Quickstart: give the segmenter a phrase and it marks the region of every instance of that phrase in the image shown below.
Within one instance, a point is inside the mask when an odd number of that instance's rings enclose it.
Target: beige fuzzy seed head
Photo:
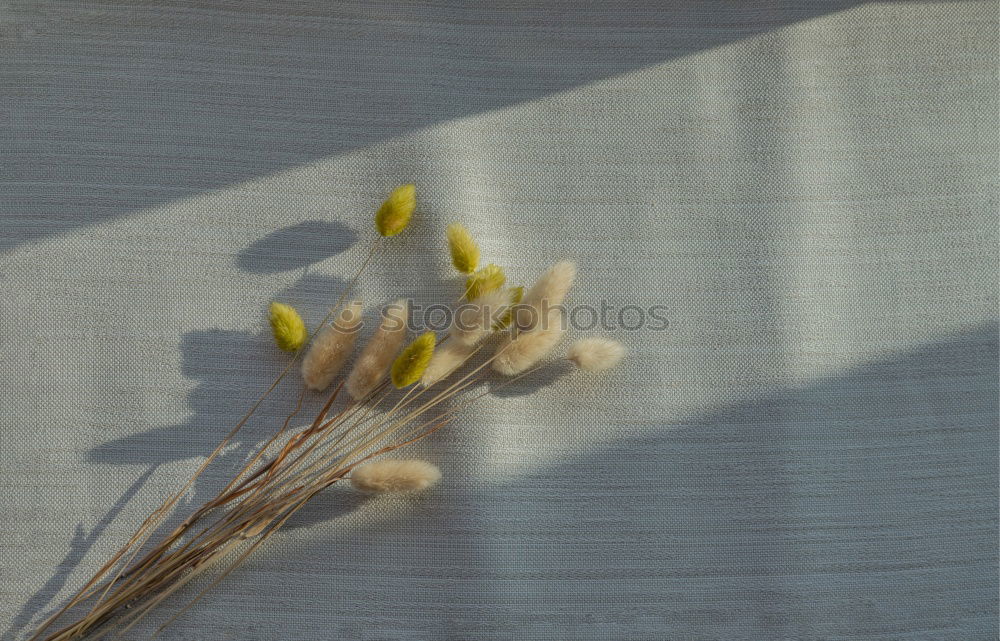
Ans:
[[[549,309],[562,305],[575,280],[577,269],[575,263],[568,261],[562,261],[552,266],[531,288],[525,296],[517,314],[517,325],[520,329],[527,330],[534,328]]]
[[[441,476],[440,470],[434,465],[426,461],[416,460],[387,459],[364,464],[354,469],[351,474],[351,482],[356,489],[367,492],[381,493],[388,492],[411,492],[426,489],[438,481]]]
[[[468,303],[461,305],[456,311],[455,318],[450,330],[452,339],[466,345],[474,345],[491,333],[496,325],[510,308],[511,302],[511,290],[503,289],[497,289],[485,293]]]
[[[507,290],[510,302],[510,307],[498,320],[493,327],[493,331],[499,331],[508,327],[512,319],[516,306],[522,301],[525,289],[521,286],[517,286]]]
[[[574,282],[577,270],[575,263],[568,261],[562,261],[555,264],[534,284],[525,297],[524,302],[531,305],[538,305],[542,300],[547,301],[549,307],[561,305]]]
[[[335,321],[322,330],[315,338],[303,360],[301,368],[303,379],[307,387],[313,390],[320,391],[328,387],[344,365],[352,350],[357,337],[361,319],[362,305],[361,301],[352,301],[342,310]]]
[[[388,307],[385,311],[381,325],[363,349],[347,379],[346,389],[354,400],[361,400],[377,387],[387,374],[406,337],[408,310],[408,302],[404,299],[400,299]]]
[[[579,339],[573,343],[567,353],[567,358],[576,365],[579,369],[592,372],[604,371],[613,367],[619,363],[626,353],[625,347],[619,341],[597,337]]]
[[[419,383],[424,387],[428,387],[447,377],[465,362],[475,351],[475,347],[471,345],[466,345],[456,341],[448,341],[436,350],[422,376]]]
[[[563,316],[561,309],[551,309],[546,323],[540,324],[534,329],[519,333],[516,337],[512,338],[508,335],[498,348],[496,356],[492,362],[492,368],[500,374],[509,376],[521,373],[529,368],[548,354],[564,335]]]

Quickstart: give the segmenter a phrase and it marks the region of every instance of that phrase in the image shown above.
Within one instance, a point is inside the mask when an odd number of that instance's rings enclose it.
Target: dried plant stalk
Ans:
[[[500,387],[538,370],[530,368],[552,348],[563,334],[562,311],[547,306],[561,303],[574,280],[575,265],[561,262],[548,271],[527,295],[528,308],[541,311],[543,323],[534,322],[502,341],[496,353],[453,382],[437,386],[478,351],[477,343],[512,321],[508,306],[521,298],[521,289],[503,290],[504,271],[492,263],[477,271],[478,251],[470,237],[453,230],[450,236],[456,267],[468,274],[466,294],[472,315],[435,353],[436,335],[429,331],[412,342],[393,360],[406,336],[406,306],[398,303],[368,344],[348,378],[337,384],[309,426],[289,434],[290,422],[301,409],[305,390],[281,427],[258,449],[218,493],[140,556],[147,542],[174,506],[286,376],[307,346],[305,327],[285,309],[274,330],[278,346],[295,351],[286,368],[176,494],[171,495],[63,608],[47,620],[29,641],[37,641],[73,607],[88,608],[78,619],[44,636],[44,641],[67,641],[86,637],[112,623],[121,626],[116,636],[125,635],[169,597],[209,571],[218,571],[214,579],[156,632],[160,632],[234,570],[313,497],[333,484],[349,479],[359,490],[418,490],[435,482],[440,474],[434,466],[420,461],[372,462],[376,458],[425,438],[448,424],[457,412],[488,393],[484,391],[451,408],[446,404],[483,379],[489,367],[510,376]],[[313,333],[316,337],[302,364],[306,387],[321,390],[331,385],[353,347],[361,310],[360,303],[339,307],[376,252],[377,241],[337,302]],[[404,185],[393,192],[376,215],[376,229],[383,236],[392,236],[406,228],[415,207],[414,186]],[[623,352],[593,341],[582,343],[574,352],[574,362],[594,371],[614,364]],[[335,413],[334,409],[342,388],[352,397]],[[335,327],[326,324],[337,312],[341,315]],[[410,388],[396,399],[395,387]]]
[[[375,414],[358,401],[351,401],[333,417],[328,416],[343,387],[343,381],[334,390],[310,426],[289,436],[277,453],[267,458],[264,451],[284,433],[291,416],[218,494],[202,506],[126,571],[100,581],[101,573],[85,586],[73,604],[94,600],[87,615],[45,637],[45,641],[65,641],[82,638],[116,618],[123,627],[119,634],[129,631],[172,594],[215,567],[223,571],[209,586],[215,585],[317,493],[346,477],[354,468],[374,458],[420,440],[449,423],[455,410],[439,411],[441,405],[481,379],[481,373],[492,358],[449,386],[431,395],[424,387],[412,387],[387,413]],[[226,559],[244,541],[251,541],[251,547],[226,566]],[[433,474],[425,476],[422,483],[431,483]],[[123,550],[135,552],[134,541]],[[387,387],[384,381],[374,394]],[[391,392],[382,391],[381,401]]]
[[[94,618],[99,604],[107,598],[111,589],[123,579],[126,568],[132,573],[143,566],[131,564],[156,529],[201,475],[253,416],[262,404],[281,383],[298,361],[301,350],[294,354],[285,367],[263,393],[252,402],[248,410],[176,493],[172,494],[142,522],[136,532],[84,585],[68,602],[42,622],[29,641],[38,641],[53,624],[72,609],[90,600],[96,601],[88,617]],[[370,263],[381,244],[379,237],[369,247],[365,257],[334,304],[317,326],[316,331],[321,330],[339,309],[345,297],[353,288]],[[45,636],[45,640],[78,638],[83,635],[73,626],[68,626],[61,631]],[[175,540],[194,524],[190,517],[173,534]],[[211,501],[195,514],[200,518],[216,507]],[[147,556],[150,561],[158,559],[158,546]],[[259,460],[260,453],[247,464],[247,469]],[[84,627],[90,628],[95,624],[94,620]]]

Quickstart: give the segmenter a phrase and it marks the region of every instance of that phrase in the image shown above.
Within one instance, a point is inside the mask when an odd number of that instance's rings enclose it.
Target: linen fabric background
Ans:
[[[497,389],[445,431],[410,451],[442,467],[441,486],[421,497],[364,499],[337,487],[316,499],[261,551],[168,630],[165,639],[560,640],[989,640],[997,638],[997,109],[997,2],[859,2],[369,2],[176,0],[85,2],[0,2],[0,399],[0,633],[17,640],[68,597],[196,467],[286,362],[267,336],[265,308],[274,298],[295,305],[315,325],[372,242],[371,215],[390,188],[416,182],[420,204],[411,228],[377,257],[357,290],[370,309],[403,295],[423,304],[454,300],[459,287],[443,250],[444,224],[460,219],[481,242],[485,259],[507,266],[512,282],[528,284],[557,258],[578,260],[581,274],[571,304],[665,306],[668,329],[610,330],[632,349],[626,365],[603,376],[581,376],[555,364],[513,387]],[[186,499],[185,510],[209,497],[290,409],[299,388],[295,380],[279,390]],[[185,600],[173,599],[132,638],[144,638]]]

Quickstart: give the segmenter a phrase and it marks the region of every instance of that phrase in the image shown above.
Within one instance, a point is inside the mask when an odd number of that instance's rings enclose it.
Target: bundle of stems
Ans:
[[[160,631],[232,571],[316,494],[347,477],[356,466],[424,438],[446,425],[457,412],[482,396],[483,392],[448,409],[440,409],[449,400],[481,379],[488,360],[451,384],[436,390],[414,387],[390,404],[395,395],[385,380],[366,399],[351,401],[333,415],[329,415],[344,385],[339,383],[309,426],[291,435],[275,453],[265,456],[285,432],[295,412],[216,496],[199,508],[123,573],[113,573],[110,561],[61,612],[90,600],[88,614],[44,638],[48,641],[66,640],[83,637],[120,613],[118,634],[126,633],[167,597],[217,565],[224,569],[186,606],[160,627]],[[113,557],[113,562],[124,558],[138,543],[141,532]],[[228,558],[241,544],[246,548],[233,558]]]
[[[434,354],[436,338],[429,332],[412,342],[391,364],[384,358],[394,356],[405,333],[378,332],[356,366],[354,376],[341,378],[309,425],[296,431],[288,428],[302,407],[307,389],[303,388],[295,407],[274,434],[260,445],[227,485],[143,554],[146,543],[175,505],[284,378],[307,346],[305,329],[294,310],[272,308],[272,323],[278,345],[295,353],[286,368],[188,480],[140,525],[138,530],[62,609],[45,621],[30,641],[66,641],[98,634],[124,635],[175,592],[213,569],[214,576],[192,600],[158,628],[157,635],[235,569],[315,495],[346,479],[373,459],[419,441],[447,425],[458,412],[488,393],[470,393],[458,403],[450,402],[488,375],[487,367],[508,376],[504,386],[539,369],[535,365],[553,345],[555,328],[535,329],[503,338],[494,354],[454,380],[449,377],[483,348],[489,335],[499,333],[511,320],[510,311],[502,319],[487,315],[474,327],[452,332],[440,342],[451,342]],[[493,264],[476,273],[479,251],[466,231],[451,226],[448,234],[455,266],[469,275],[465,296],[476,290],[473,309],[497,299],[509,302],[521,292],[505,294],[503,272]],[[353,341],[336,334],[344,329],[328,324],[380,245],[377,238],[347,289],[320,324],[312,348],[303,365],[303,375],[310,387],[307,369],[324,365],[323,358],[342,364]],[[405,227],[414,206],[412,186],[405,186],[392,193],[376,216],[376,227],[382,237],[398,234]],[[547,273],[530,293],[536,305],[548,292],[561,301],[576,269],[562,262]],[[55,623],[75,608],[82,612],[73,622],[53,630]],[[352,303],[340,315],[358,318]],[[348,380],[349,398],[338,404]]]

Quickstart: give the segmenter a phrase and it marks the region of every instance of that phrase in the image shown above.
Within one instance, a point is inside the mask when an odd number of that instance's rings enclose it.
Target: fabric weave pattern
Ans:
[[[430,2],[159,0],[155,2],[19,0],[0,4],[0,399],[0,635],[15,640],[68,597],[193,470],[287,361],[268,336],[266,309],[272,299],[291,304],[314,326],[366,253],[374,210],[393,186],[416,183],[418,206],[407,232],[390,239],[357,290],[369,308],[406,296],[423,305],[453,301],[462,287],[444,248],[445,225],[461,220],[512,285],[527,285],[556,259],[576,260],[581,270],[569,304],[666,309],[667,328],[579,332],[617,335],[631,350],[620,369],[588,378],[555,366],[493,396],[411,452],[440,466],[444,479],[426,496],[366,499],[337,487],[318,498],[261,552],[169,629],[163,639],[313,640],[984,641],[998,638],[997,3],[984,1],[870,2]],[[208,498],[291,407],[297,390],[286,385],[264,406],[243,437],[195,486],[186,508]]]

